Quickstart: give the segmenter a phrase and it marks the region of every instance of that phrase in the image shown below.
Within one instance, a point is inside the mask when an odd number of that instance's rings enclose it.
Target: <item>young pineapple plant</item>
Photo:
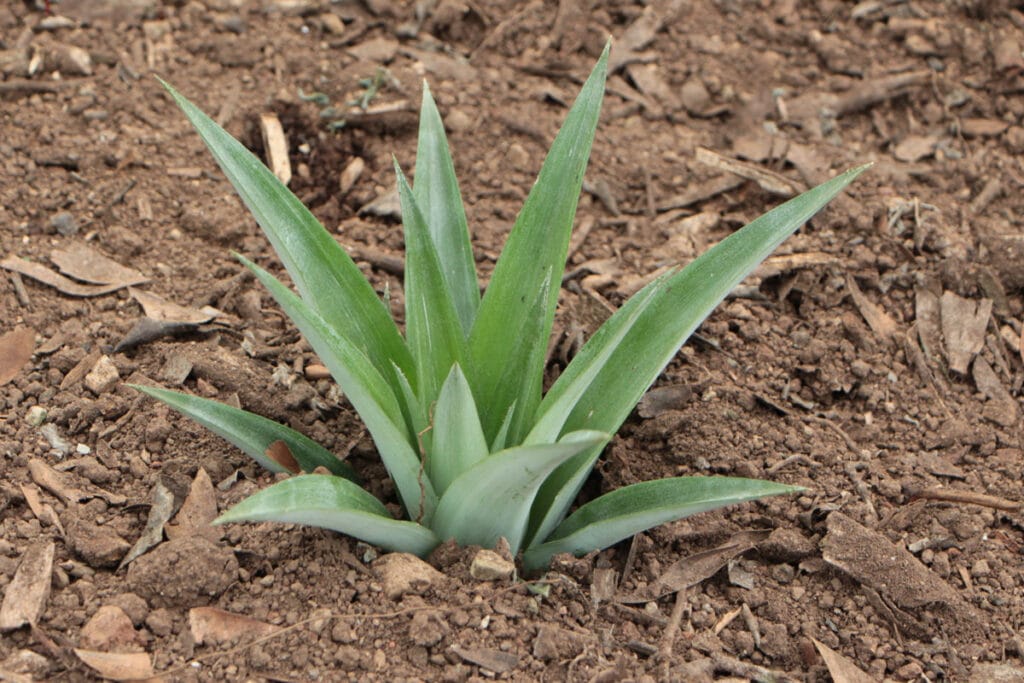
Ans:
[[[297,293],[255,263],[237,256],[274,297],[330,371],[365,424],[395,485],[408,519],[395,519],[381,501],[362,488],[347,465],[301,434],[258,415],[195,396],[147,386],[136,387],[218,433],[270,470],[295,474],[247,498],[220,516],[217,522],[272,521],[322,526],[388,549],[425,556],[445,540],[491,547],[504,537],[527,571],[543,570],[557,552],[580,554],[603,548],[656,525],[736,503],[792,492],[798,488],[749,478],[679,477],[639,483],[611,491],[573,510],[574,501],[606,444],[691,333],[751,270],[864,170],[848,171],[761,216],[683,268],[664,273],[628,300],[587,342],[545,394],[541,382],[575,211],[599,116],[608,62],[607,47],[580,93],[551,148],[481,297],[464,209],[442,121],[428,88],[424,86],[413,187],[395,163],[406,247],[404,336],[383,302],[349,256],[309,212],[251,153],[170,86],[165,85],[262,227],[293,281]]]

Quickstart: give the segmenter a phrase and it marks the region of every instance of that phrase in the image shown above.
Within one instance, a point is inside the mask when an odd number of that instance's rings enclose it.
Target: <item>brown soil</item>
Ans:
[[[53,250],[87,246],[150,279],[140,288],[183,306],[219,308],[217,319],[115,353],[143,311],[126,290],[80,298],[6,270],[0,278],[0,334],[23,326],[36,331],[34,353],[0,391],[0,585],[12,605],[23,594],[42,614],[0,638],[0,678],[79,681],[96,675],[71,649],[143,653],[165,680],[781,680],[828,681],[816,639],[876,680],[1024,680],[1024,542],[1020,402],[1024,264],[1020,225],[1024,19],[1016,3],[773,1],[487,3],[296,0],[54,0],[55,23],[31,2],[0,2],[0,252],[50,266]],[[394,494],[356,417],[327,380],[306,379],[314,355],[228,252],[276,266],[268,246],[191,129],[152,76],[160,74],[259,152],[258,114],[276,112],[289,138],[294,190],[360,259],[377,288],[401,303],[399,224],[359,209],[392,189],[391,154],[413,169],[416,115],[406,109],[350,121],[334,133],[298,93],[323,92],[337,105],[360,97],[382,63],[389,73],[371,106],[418,101],[421,77],[427,77],[448,124],[481,270],[489,270],[571,99],[609,34],[616,37],[614,68],[577,221],[587,234],[571,257],[552,372],[647,273],[693,255],[781,200],[781,194],[869,160],[876,166],[794,238],[703,325],[608,449],[588,493],[663,476],[706,473],[760,477],[808,487],[805,493],[671,523],[592,557],[556,564],[545,597],[518,583],[477,581],[468,572],[475,552],[444,549],[405,591],[372,548],[322,530],[265,524],[177,534],[118,570],[163,490],[179,505],[193,487],[222,509],[272,480],[224,442],[122,384],[144,378],[238,404],[297,427],[349,461],[384,499]],[[696,154],[700,147],[746,162],[764,177],[709,190],[724,171]],[[366,167],[347,194],[339,191],[339,173],[357,156]],[[0,370],[16,356],[14,335],[2,339]],[[203,635],[204,618],[227,630]],[[44,577],[53,540],[52,581]]]

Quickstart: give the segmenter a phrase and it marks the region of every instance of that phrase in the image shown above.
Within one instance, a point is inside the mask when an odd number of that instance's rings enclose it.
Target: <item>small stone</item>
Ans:
[[[989,562],[985,559],[978,559],[973,565],[970,573],[973,578],[977,578],[989,576],[991,573]]]
[[[473,120],[466,112],[461,109],[452,109],[448,114],[445,120],[445,124],[451,132],[464,132],[473,129]]]
[[[344,34],[345,30],[344,23],[338,15],[328,12],[320,15],[321,24],[322,24],[326,32],[337,36]]]
[[[59,70],[66,75],[89,76],[93,73],[91,57],[88,51],[76,46],[64,46],[57,52],[57,59],[59,66]]]
[[[911,661],[898,669],[895,673],[895,679],[900,680],[908,681],[915,680],[919,680],[923,673],[923,669],[919,663]]]
[[[47,416],[47,410],[41,406],[36,405],[29,408],[24,417],[25,422],[34,427],[37,427],[43,424]]]
[[[49,222],[50,226],[56,230],[61,236],[73,236],[79,232],[79,227],[73,215],[68,212],[62,212],[53,216]]]
[[[81,629],[79,645],[87,649],[106,651],[126,651],[132,649],[132,645],[142,645],[140,634],[135,630],[132,620],[121,608],[113,605],[103,605]]]
[[[692,114],[698,115],[704,112],[709,108],[711,101],[711,96],[706,87],[701,79],[694,77],[687,80],[683,85],[680,92],[680,97],[685,108]]]
[[[395,600],[409,593],[420,594],[436,583],[443,579],[444,575],[416,556],[406,553],[391,553],[381,557],[375,562],[373,567],[382,584],[385,595],[391,600]]]
[[[477,580],[486,581],[504,580],[509,578],[515,573],[515,565],[492,550],[482,549],[473,558],[470,569],[470,575]]]
[[[365,161],[360,157],[354,157],[345,167],[339,177],[339,190],[341,195],[346,196],[361,176],[365,168]]]
[[[105,355],[100,357],[93,369],[88,373],[84,379],[84,386],[97,395],[103,394],[113,388],[120,379],[119,373],[113,362],[108,356]]]
[[[141,626],[144,622],[149,613],[149,608],[145,601],[140,597],[133,593],[126,592],[114,596],[108,600],[108,604],[116,606],[123,610],[129,617],[135,627]]]
[[[46,657],[27,649],[22,649],[14,652],[0,663],[0,669],[8,672],[34,676],[33,680],[44,680],[50,666],[50,660]]]
[[[409,638],[417,645],[424,647],[432,647],[438,644],[444,637],[448,630],[446,626],[441,619],[439,612],[416,612],[409,624]]]
[[[130,544],[110,529],[95,524],[90,521],[75,517],[67,524],[66,529],[73,550],[90,566],[95,568],[108,567],[116,567],[130,548]]]
[[[173,622],[172,613],[167,609],[163,608],[159,608],[150,613],[145,620],[145,624],[154,635],[158,637],[165,637],[171,634],[173,629]]]
[[[585,644],[581,636],[571,631],[550,625],[541,626],[535,639],[532,652],[534,657],[542,661],[560,661],[569,660],[577,656],[583,651]]]

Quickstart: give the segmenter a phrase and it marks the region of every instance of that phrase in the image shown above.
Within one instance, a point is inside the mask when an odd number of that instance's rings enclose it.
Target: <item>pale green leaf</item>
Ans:
[[[441,263],[441,267],[465,336],[469,335],[480,301],[479,286],[476,278],[475,265],[464,208],[442,120],[428,86],[424,81],[419,126],[418,143],[413,190],[418,203],[422,210]]]
[[[376,444],[381,458],[393,479],[410,517],[428,525],[436,502],[436,495],[421,469],[419,456],[415,449],[415,435],[410,435],[404,427],[405,418],[395,395],[363,352],[333,330],[301,299],[266,271],[243,257],[238,257],[270,292],[330,371],[365,424]]]
[[[611,354],[607,355],[604,346],[613,335],[596,334],[584,346],[555,383],[550,392],[557,396],[581,377],[592,372],[594,359],[605,355],[603,363],[565,422],[564,432],[590,428],[614,434],[639,400],[690,335],[733,288],[738,284],[781,243],[868,167],[864,166],[844,173],[762,215],[703,254],[681,271],[665,279],[653,282],[634,297],[647,297],[651,288],[659,288]],[[564,517],[589,473],[599,452],[582,453],[558,468],[540,489],[531,522],[531,544],[541,543]],[[633,310],[627,303],[604,324],[616,328]]]
[[[427,406],[434,401],[452,366],[464,359],[466,342],[447,282],[441,268],[441,261],[418,203],[396,161],[395,168],[401,202],[406,251],[405,284],[406,335],[416,368],[420,402]]]
[[[460,367],[455,364],[440,391],[433,417],[432,444],[426,463],[427,470],[430,474],[430,479],[438,495],[442,496],[446,489],[458,476],[489,455],[488,445],[483,433],[470,387]]]
[[[215,524],[246,521],[255,522],[267,521],[308,525],[334,530],[388,550],[413,553],[425,557],[439,544],[439,538],[429,529],[414,522],[393,519],[383,504],[360,487],[345,479],[322,475],[301,475],[284,480],[248,497],[218,517]]]
[[[409,375],[413,369],[411,356],[389,312],[354,262],[302,203],[248,150],[167,83],[161,82],[204,141],[225,174],[258,222],[293,280],[301,296],[326,323],[364,352],[384,378],[393,385],[392,362]]]
[[[466,471],[451,484],[440,500],[431,526],[442,540],[454,539],[460,544],[493,547],[500,537],[506,537],[514,554],[518,551],[523,539],[531,505],[538,487],[549,473],[562,462],[583,450],[601,446],[609,440],[609,435],[590,431],[569,433],[558,443],[515,447],[493,454]]]
[[[304,435],[268,418],[212,400],[152,386],[134,384],[129,386],[162,402],[230,442],[272,472],[286,472],[284,467],[266,455],[268,448],[279,440],[286,444],[303,472],[311,472],[318,466],[325,467],[334,474],[354,480],[359,480],[350,467],[324,448]]]
[[[726,477],[681,477],[644,482],[616,489],[582,506],[560,524],[546,542],[524,551],[523,562],[527,572],[545,568],[554,554],[561,553],[581,554],[607,547],[646,529],[696,514],[743,502],[776,495],[798,492],[801,488],[761,480]]]
[[[471,381],[487,437],[494,438],[511,403],[517,402],[517,413],[532,418],[539,403],[545,352],[552,325],[576,207],[599,116],[607,68],[609,46],[604,52],[585,84],[549,152],[538,177],[516,221],[495,268],[481,303],[470,337],[470,348],[474,374]],[[509,365],[529,378],[524,387],[502,382]],[[540,334],[531,334],[528,344],[523,342],[522,332],[538,314],[540,318]],[[547,292],[539,315],[533,304],[533,292]],[[526,435],[513,424],[513,444]]]

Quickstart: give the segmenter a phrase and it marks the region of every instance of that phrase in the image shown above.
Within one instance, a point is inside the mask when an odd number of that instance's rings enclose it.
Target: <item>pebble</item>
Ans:
[[[36,405],[29,408],[24,417],[25,422],[34,427],[37,427],[41,425],[45,422],[47,415],[47,410],[41,406]]]
[[[470,568],[470,575],[477,580],[484,581],[504,580],[510,578],[515,573],[515,565],[511,562],[492,550],[482,549],[474,556]]]
[[[980,559],[975,562],[971,568],[971,577],[976,578],[985,577],[990,575],[991,571],[989,563],[986,559]]]
[[[115,567],[130,548],[130,544],[110,529],[95,524],[85,519],[75,518],[66,526],[67,533],[73,549],[86,563],[95,568],[108,567]]]
[[[439,581],[443,580],[444,575],[416,556],[406,553],[391,553],[381,557],[374,563],[373,568],[382,584],[385,595],[392,600],[396,600],[407,594],[420,594]]]
[[[83,382],[86,388],[98,395],[105,393],[114,387],[120,379],[119,372],[109,356],[103,355],[97,362],[93,368],[86,376]]]
[[[84,648],[103,651],[119,651],[136,644],[142,644],[141,636],[136,630],[130,617],[119,607],[112,605],[104,605],[96,612],[82,628],[79,637],[79,645]]]
[[[49,222],[50,226],[56,230],[61,236],[73,236],[79,232],[79,227],[77,222],[72,214],[68,212],[60,212],[52,217]]]

